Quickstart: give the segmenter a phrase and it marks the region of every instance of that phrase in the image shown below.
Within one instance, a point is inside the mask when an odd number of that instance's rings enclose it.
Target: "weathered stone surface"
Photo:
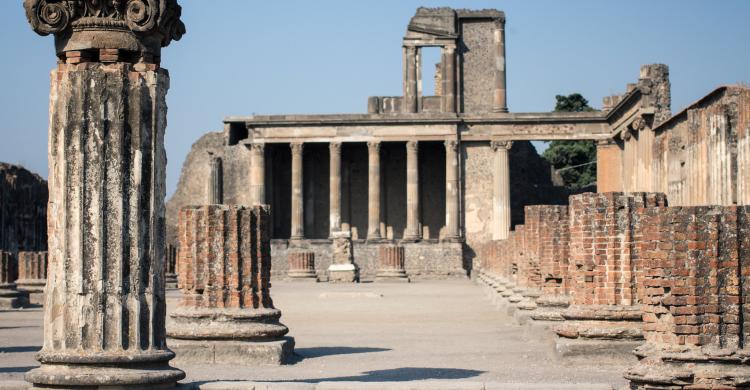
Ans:
[[[167,244],[166,258],[165,265],[165,288],[177,288],[178,282],[178,278],[176,269],[177,263],[177,256],[178,250],[175,245]]]
[[[333,248],[332,263],[328,268],[328,274],[329,282],[352,282],[359,281],[359,271],[357,266],[353,262],[352,240],[348,232],[337,232],[333,234],[332,243]]]
[[[0,251],[0,309],[12,309],[21,307],[26,303],[23,294],[17,290],[16,281],[18,274],[18,262],[14,255],[10,252]]]
[[[167,327],[167,336],[178,341],[169,344],[176,350],[179,361],[205,361],[216,361],[215,355],[221,353],[228,354],[267,348],[265,344],[257,343],[281,341],[281,345],[291,341],[282,338],[288,333],[288,328],[279,322],[281,311],[274,307],[270,294],[270,251],[269,230],[270,214],[267,206],[258,205],[251,208],[242,206],[208,205],[184,207],[180,213],[179,285],[183,294],[180,306],[171,314]],[[268,363],[285,362],[289,359],[286,347],[272,349],[280,353]],[[209,341],[218,341],[209,348],[201,347]],[[185,342],[180,340],[200,340],[204,343]],[[221,342],[232,339],[233,343]]]
[[[48,193],[46,181],[39,176],[21,167],[0,162],[0,250],[9,251],[15,253],[19,251],[44,251],[47,247],[47,230],[46,222]]]
[[[164,134],[166,126],[166,95],[170,80],[166,71],[159,68],[161,49],[185,32],[176,0],[113,2],[24,0],[26,15],[34,31],[42,35],[54,34],[60,63],[51,76],[49,146],[48,282],[45,297],[44,345],[37,356],[42,366],[27,373],[25,378],[37,387],[90,388],[164,388],[172,386],[186,375],[167,364],[174,355],[166,346],[164,280],[165,243],[164,207],[166,154],[164,148]]]
[[[44,291],[47,279],[48,252],[27,252],[25,251],[18,254],[18,280],[16,280],[17,288],[21,291],[28,293],[29,303],[39,305],[44,303]]]

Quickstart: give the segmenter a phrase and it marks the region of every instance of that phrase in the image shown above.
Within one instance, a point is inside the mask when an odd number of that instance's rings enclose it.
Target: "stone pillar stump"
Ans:
[[[167,250],[165,266],[165,288],[176,289],[178,284],[178,278],[176,269],[177,253],[178,251],[176,246],[172,245],[167,245]]]
[[[289,269],[287,274],[290,279],[297,280],[317,282],[318,281],[315,269],[315,253],[311,251],[296,251],[298,252],[293,252],[288,255],[288,263]]]
[[[19,252],[18,257],[18,279],[16,283],[18,290],[28,293],[29,303],[36,305],[42,305],[44,301],[44,291],[47,279],[47,274],[48,252],[32,252]]]
[[[177,359],[183,362],[249,364],[284,364],[293,356],[293,338],[284,338],[289,329],[279,322],[282,312],[274,307],[270,294],[270,216],[268,206],[205,205],[184,207],[179,214],[179,240],[178,269],[180,273],[179,286],[182,291],[181,303],[168,320],[167,329],[170,345],[177,354]]]
[[[332,242],[333,248],[333,261],[328,270],[328,274],[329,282],[339,282],[350,283],[359,281],[359,272],[358,268],[353,262],[352,242],[350,232],[347,231],[333,232]]]
[[[389,245],[384,245],[379,248],[379,268],[376,277],[376,281],[381,282],[389,282],[393,281],[398,282],[410,282],[405,270],[405,249],[403,246]]]
[[[44,343],[37,357],[42,366],[28,372],[25,379],[40,388],[93,389],[159,389],[171,387],[186,376],[183,371],[168,366],[175,354],[167,348],[164,323],[166,310],[164,285],[166,161],[164,139],[167,122],[166,94],[169,87],[169,73],[160,67],[161,49],[184,34],[185,28],[180,20],[181,9],[176,0],[123,1],[45,0],[24,0],[26,15],[34,31],[41,35],[54,34],[58,64],[51,74],[49,133],[48,274],[44,306]]]
[[[23,294],[17,290],[16,280],[18,275],[18,264],[16,259],[11,252],[2,251],[0,254],[0,309],[12,309],[21,307],[25,304]]]

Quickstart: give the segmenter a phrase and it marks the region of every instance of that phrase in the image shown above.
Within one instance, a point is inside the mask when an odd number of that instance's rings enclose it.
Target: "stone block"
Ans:
[[[252,366],[261,365],[279,365],[293,363],[296,358],[294,351],[295,343],[293,337],[284,337],[280,340],[264,341],[218,340],[203,340],[169,339],[169,348],[176,354],[175,362],[185,364],[230,364],[235,365],[239,364]]]

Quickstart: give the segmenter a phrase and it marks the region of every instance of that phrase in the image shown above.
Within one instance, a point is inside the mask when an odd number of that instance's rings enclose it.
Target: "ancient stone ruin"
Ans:
[[[186,32],[177,0],[24,0],[24,6],[31,28],[40,35],[54,35],[58,63],[51,76],[49,144],[49,183],[18,167],[0,164],[0,309],[15,309],[29,301],[44,305],[44,341],[37,357],[42,366],[26,372],[26,379],[37,388],[171,388],[186,375],[169,363],[176,356],[180,364],[282,365],[293,361],[293,342],[270,295],[272,277],[340,283],[472,278],[484,286],[494,305],[519,324],[550,338],[551,352],[563,360],[630,365],[624,375],[632,389],[739,389],[749,387],[746,262],[750,259],[750,88],[724,85],[672,116],[669,68],[662,64],[645,65],[624,94],[607,97],[601,112],[510,113],[506,96],[505,14],[496,10],[419,8],[409,23],[401,46],[404,67],[401,96],[370,96],[366,113],[330,115],[256,115],[224,118],[224,132],[204,135],[187,157],[176,195],[164,205],[167,71],[160,66],[161,50]],[[588,140],[597,142],[597,192],[573,193],[552,183],[549,167],[534,151],[531,140]],[[442,52],[435,76],[435,96],[424,96],[422,69],[425,47],[437,47]],[[166,287],[179,286],[179,306],[167,316]],[[322,284],[294,284],[296,288],[320,288]],[[331,286],[352,291],[360,286]],[[391,287],[419,288],[419,283]]]
[[[294,339],[284,337],[289,329],[279,322],[282,312],[274,307],[270,294],[270,269],[269,230],[270,214],[267,206],[258,205],[251,208],[242,206],[207,205],[182,208],[180,215],[180,248],[178,256],[180,275],[179,284],[182,294],[180,305],[170,316],[167,326],[170,347],[177,352],[179,361],[199,363],[267,364],[288,362],[293,356]]]
[[[160,67],[161,49],[186,31],[180,19],[181,10],[175,0],[112,2],[25,0],[24,5],[31,28],[40,35],[54,35],[56,52],[59,62],[51,77],[49,143],[49,259],[45,299],[44,344],[37,357],[42,366],[26,373],[27,381],[42,387],[88,388],[113,386],[128,388],[170,386],[186,376],[182,371],[168,366],[174,355],[166,346],[165,324],[164,267],[166,245],[164,224],[166,95],[169,84],[168,72]]]

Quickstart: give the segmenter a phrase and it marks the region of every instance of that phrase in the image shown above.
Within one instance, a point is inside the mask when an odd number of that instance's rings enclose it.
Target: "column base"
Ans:
[[[328,267],[329,282],[337,283],[336,282],[348,283],[359,282],[359,276],[357,267],[353,264],[333,264]]]
[[[166,389],[174,387],[178,381],[185,378],[185,374],[182,370],[169,366],[168,361],[174,358],[174,352],[167,350],[150,353],[134,354],[124,351],[119,354],[92,354],[88,356],[72,356],[53,353],[39,352],[38,359],[42,362],[41,366],[26,373],[25,380],[33,384],[33,388],[66,389]]]
[[[167,335],[171,338],[191,340],[255,340],[270,341],[280,339],[288,333],[288,328],[279,322],[281,311],[277,309],[247,309],[231,308],[233,309],[180,307],[169,316],[167,323]]]
[[[406,283],[410,283],[410,280],[405,271],[406,270],[400,269],[395,270],[391,269],[386,270],[379,270],[375,278],[375,282],[385,282]]]
[[[452,243],[461,243],[464,241],[462,237],[458,236],[454,237],[445,237],[440,240],[441,242]]]
[[[421,241],[421,237],[419,236],[405,236],[399,241],[402,243],[415,243]]]
[[[301,281],[318,282],[318,278],[316,272],[313,270],[290,270],[287,274],[287,279],[293,281]]]
[[[296,356],[294,352],[295,340],[291,337],[285,337],[279,340],[265,341],[212,340],[185,340],[168,338],[167,343],[176,354],[175,362],[182,364],[238,364],[251,366],[266,365],[282,365],[294,362]]]
[[[25,292],[16,290],[6,289],[0,289],[0,309],[12,309],[21,308],[27,306],[29,301],[28,296]]]
[[[168,273],[166,274],[165,275],[165,287],[170,289],[174,289],[178,288],[178,278],[177,274],[172,273]]]

